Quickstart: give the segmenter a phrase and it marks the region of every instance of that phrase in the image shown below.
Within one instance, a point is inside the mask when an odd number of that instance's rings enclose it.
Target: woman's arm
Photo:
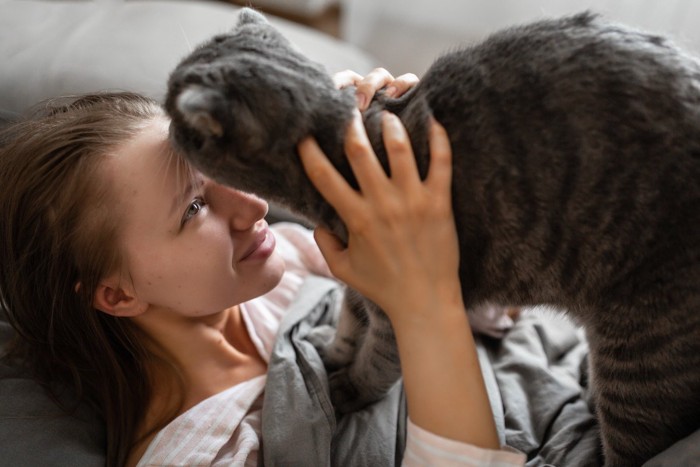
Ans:
[[[370,146],[358,111],[346,137],[346,153],[360,186],[359,192],[352,189],[332,166],[311,138],[300,143],[299,151],[307,173],[319,191],[337,211],[348,227],[349,237],[347,249],[327,230],[317,229],[316,240],[333,274],[381,306],[391,319],[398,342],[409,412],[412,422],[437,435],[487,448],[498,449],[499,443],[468,320],[465,312],[458,275],[459,253],[450,197],[451,171],[451,151],[445,130],[434,121],[430,129],[431,165],[426,180],[420,180],[408,137],[398,118],[388,113],[384,115],[383,130],[392,176],[386,176]]]

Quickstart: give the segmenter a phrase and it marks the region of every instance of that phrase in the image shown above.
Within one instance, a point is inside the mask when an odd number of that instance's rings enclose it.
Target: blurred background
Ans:
[[[363,74],[378,66],[383,66],[396,76],[409,71],[421,76],[437,56],[458,46],[472,44],[501,28],[541,18],[575,13],[590,9],[610,19],[669,36],[683,48],[700,55],[700,0],[295,0],[0,0],[0,120],[10,118],[40,100],[56,96],[108,89],[126,89],[162,99],[169,73],[181,59],[200,43],[235,26],[240,6],[252,6],[265,12],[272,23],[310,58],[324,65],[331,74],[349,68]]]
[[[588,9],[602,14],[608,18],[648,30],[671,36],[679,45],[700,54],[700,2],[692,0],[425,0],[260,0],[245,3],[286,15],[343,39],[367,51],[394,74],[412,72],[421,75],[438,55],[457,45],[478,41],[497,29],[547,16],[554,16],[579,12]]]

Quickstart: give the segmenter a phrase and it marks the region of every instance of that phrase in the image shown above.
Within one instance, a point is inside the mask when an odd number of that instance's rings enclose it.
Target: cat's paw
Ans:
[[[354,352],[354,346],[345,343],[343,339],[336,339],[336,329],[328,324],[316,327],[310,331],[306,338],[316,349],[327,370],[333,371],[348,365],[352,360]]]
[[[318,352],[322,357],[325,350],[325,348],[332,343],[336,332],[334,327],[329,325],[321,325],[315,327],[308,332],[306,338],[318,351]]]
[[[366,400],[353,382],[349,374],[349,367],[345,367],[331,374],[329,378],[329,385],[331,400],[336,412],[340,414],[347,414],[361,409],[374,400]]]
[[[373,403],[383,398],[390,391],[392,384],[388,387],[377,385],[370,385],[363,383],[352,377],[352,366],[346,366],[332,373],[329,377],[329,387],[331,400],[337,414],[345,414],[354,412],[360,410]]]

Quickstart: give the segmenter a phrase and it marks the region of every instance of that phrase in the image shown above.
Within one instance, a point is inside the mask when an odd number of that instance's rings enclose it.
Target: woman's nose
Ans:
[[[219,204],[219,209],[229,217],[229,221],[233,230],[244,231],[250,229],[253,225],[267,214],[268,210],[268,203],[264,200],[254,195],[247,193],[222,185],[217,184],[214,189],[216,193],[215,197]]]

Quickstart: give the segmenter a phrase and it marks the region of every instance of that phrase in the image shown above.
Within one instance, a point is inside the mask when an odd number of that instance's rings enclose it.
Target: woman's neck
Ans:
[[[174,364],[184,383],[184,388],[179,383],[178,378],[174,378],[173,372],[163,368],[153,368],[151,375],[153,382],[153,395],[141,431],[144,435],[166,417],[183,413],[198,403],[235,385],[249,380],[266,372],[266,363],[259,354],[249,335],[239,307],[235,306],[216,314],[198,318],[178,316],[166,310],[153,309],[135,318],[135,323],[156,344],[154,352]],[[129,465],[135,465],[143,454],[155,434],[154,432],[132,450]]]
[[[167,352],[167,357],[173,361],[184,378],[186,389],[184,411],[197,403],[234,385],[265,373],[266,364],[255,348],[245,325],[239,306],[234,306],[216,314],[200,317],[184,317],[165,310],[151,310],[135,318],[137,324],[156,344]]]

